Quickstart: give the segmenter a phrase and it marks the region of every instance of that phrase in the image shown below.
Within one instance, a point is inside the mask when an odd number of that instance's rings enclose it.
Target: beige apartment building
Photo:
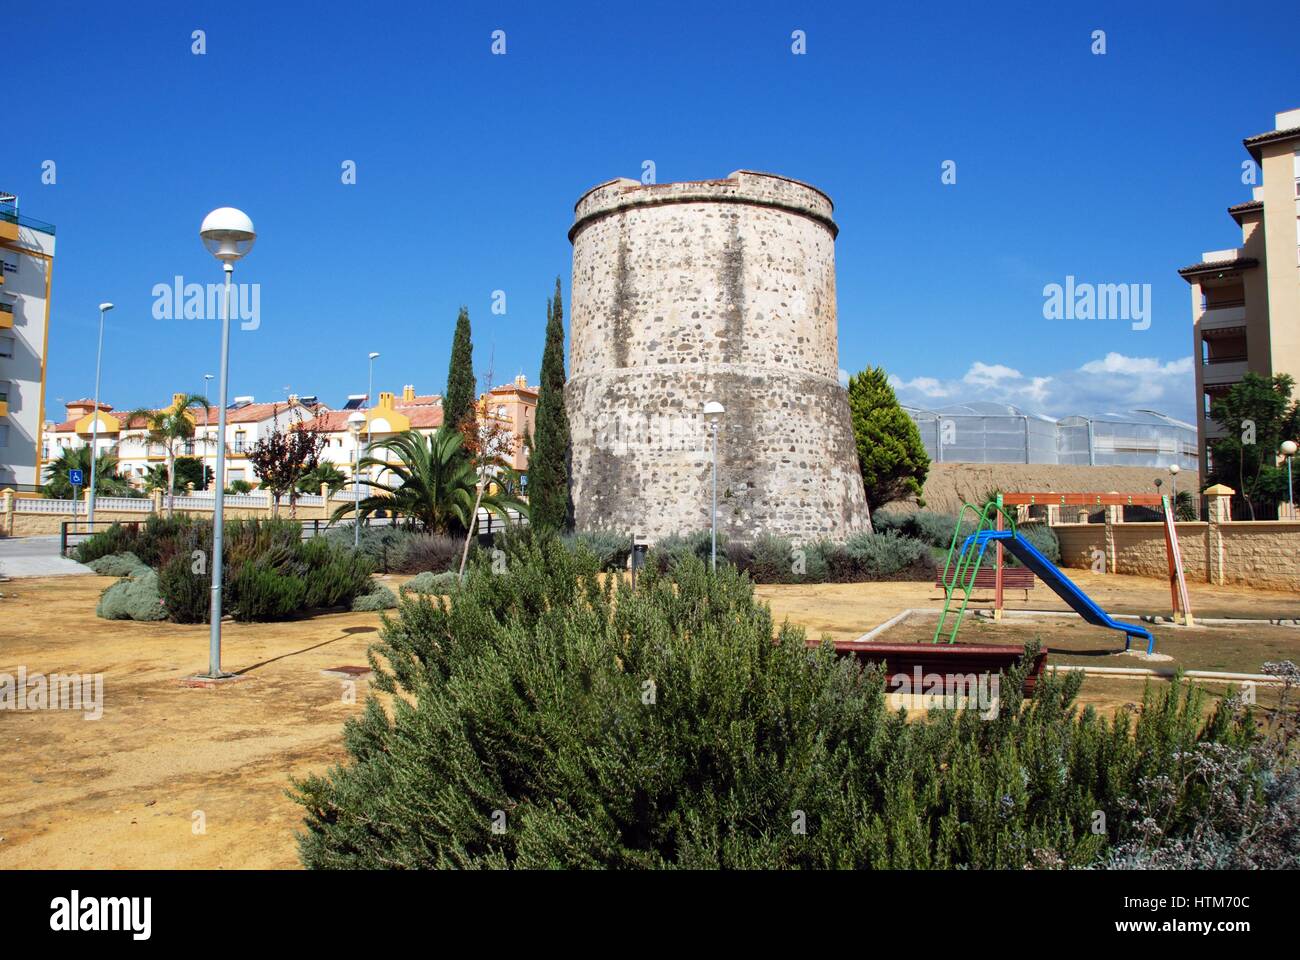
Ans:
[[[1262,185],[1254,187],[1251,200],[1228,208],[1228,213],[1242,229],[1241,247],[1203,253],[1201,261],[1178,271],[1191,286],[1194,350],[1198,404],[1198,443],[1202,477],[1211,466],[1208,442],[1223,435],[1223,428],[1209,418],[1210,403],[1249,372],[1269,376],[1285,372],[1300,382],[1300,234],[1300,108],[1275,115],[1275,129],[1244,139],[1243,144],[1256,165]]]

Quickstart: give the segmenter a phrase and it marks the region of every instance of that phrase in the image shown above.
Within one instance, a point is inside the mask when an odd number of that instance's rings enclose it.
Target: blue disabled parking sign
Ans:
[[[84,478],[82,469],[69,469],[69,481],[72,486],[82,486]]]

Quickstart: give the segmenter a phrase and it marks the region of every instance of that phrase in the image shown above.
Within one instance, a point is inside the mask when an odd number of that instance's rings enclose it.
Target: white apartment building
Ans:
[[[0,193],[0,488],[33,493],[41,484],[41,458],[52,272],[55,242],[55,226],[19,214],[16,196]]]
[[[324,408],[313,399],[292,395],[284,402],[258,404],[252,396],[237,397],[227,408],[225,480],[225,488],[242,479],[256,487],[260,481],[246,456],[254,443],[274,432],[291,428],[294,424],[311,420]],[[114,415],[112,406],[101,402],[99,407],[98,452],[112,450],[119,457],[119,473],[141,486],[149,468],[167,462],[167,449],[162,443],[149,441],[144,417],[137,417],[124,425],[125,413]],[[62,450],[90,445],[95,434],[95,403],[90,398],[66,403],[67,419],[62,423],[49,425],[45,457],[56,459]],[[185,414],[194,424],[194,438],[176,444],[176,455],[202,458],[209,469],[215,469],[219,408],[190,407]],[[183,400],[185,394],[173,394],[172,409]]]

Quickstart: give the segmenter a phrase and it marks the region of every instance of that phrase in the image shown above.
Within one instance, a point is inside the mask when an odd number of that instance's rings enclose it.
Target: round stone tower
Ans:
[[[717,435],[719,530],[733,539],[751,539],[769,532],[802,540],[843,538],[870,527],[844,388],[838,381],[833,205],[827,195],[808,185],[776,175],[739,171],[722,180],[646,185],[624,178],[601,184],[580,197],[569,236],[573,246],[570,372],[565,398],[573,441],[572,482],[577,526],[660,538],[709,528],[711,497],[711,434],[701,409],[711,399],[726,407]]]

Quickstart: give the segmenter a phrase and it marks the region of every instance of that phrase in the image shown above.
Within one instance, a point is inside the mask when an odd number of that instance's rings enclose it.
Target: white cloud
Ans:
[[[921,374],[910,379],[893,376],[889,378],[902,402],[917,406],[939,406],[956,402],[987,401],[1013,404],[1027,411],[1059,417],[1068,415],[1126,411],[1139,408],[1153,409],[1194,423],[1195,399],[1193,358],[1189,356],[1167,361],[1152,357],[1130,357],[1113,351],[1102,358],[1089,361],[1074,369],[1028,374],[1002,364],[974,361],[959,379],[944,380]]]
[[[1019,371],[1000,364],[989,365],[977,360],[971,366],[963,378],[963,382],[980,386],[996,386],[1005,381],[1022,380],[1022,375]]]

